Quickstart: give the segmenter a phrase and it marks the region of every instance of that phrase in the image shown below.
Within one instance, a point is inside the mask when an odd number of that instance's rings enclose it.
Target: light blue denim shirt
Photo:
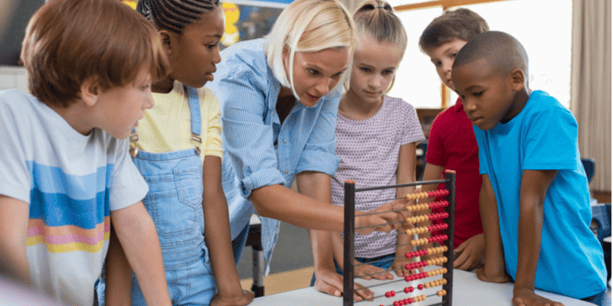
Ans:
[[[336,120],[341,94],[341,85],[337,87],[324,97],[313,107],[306,107],[297,102],[281,126],[276,109],[276,105],[281,86],[267,63],[264,50],[265,39],[257,39],[239,43],[221,52],[222,61],[218,66],[213,81],[207,86],[217,95],[222,112],[222,128],[224,157],[222,167],[222,183],[229,207],[230,222],[232,239],[236,238],[249,223],[250,218],[255,211],[248,197],[254,189],[280,183],[289,188],[296,174],[305,171],[323,172],[333,177],[340,161],[335,155],[336,139],[335,134]],[[279,221],[262,217],[262,243],[266,260],[269,263],[279,230]]]

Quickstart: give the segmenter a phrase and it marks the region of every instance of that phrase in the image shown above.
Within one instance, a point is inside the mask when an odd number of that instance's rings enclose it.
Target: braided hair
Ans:
[[[219,0],[139,0],[136,10],[157,26],[174,32],[178,34],[182,34],[184,28],[199,19],[203,13],[209,12],[215,9],[220,4]]]

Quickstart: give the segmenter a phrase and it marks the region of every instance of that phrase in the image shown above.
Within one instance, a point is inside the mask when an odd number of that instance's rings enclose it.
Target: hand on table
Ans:
[[[255,296],[253,292],[248,290],[243,290],[240,294],[225,296],[220,296],[219,294],[215,294],[211,301],[210,306],[231,306],[235,305],[238,306],[242,306],[247,305],[252,302]]]
[[[534,293],[535,292],[531,289],[524,288],[516,289],[514,287],[513,294],[512,304],[515,306],[565,306],[562,303],[549,300],[549,299],[542,297]]]
[[[454,268],[467,271],[470,271],[476,268],[483,266],[483,262],[482,260],[484,253],[485,247],[484,234],[479,234],[472,237],[465,241],[457,247],[454,251],[455,255]]]
[[[373,278],[379,280],[393,280],[393,275],[389,272],[382,268],[371,265],[366,264],[362,265],[358,262],[356,262],[356,266],[354,268],[354,276],[359,277],[366,280],[370,280]]]
[[[316,277],[315,288],[319,291],[327,294],[339,297],[343,294],[343,276],[338,274],[335,270],[326,269],[326,270],[315,271]],[[374,294],[372,291],[357,283],[354,283],[354,300],[357,301],[368,300],[372,300]]]

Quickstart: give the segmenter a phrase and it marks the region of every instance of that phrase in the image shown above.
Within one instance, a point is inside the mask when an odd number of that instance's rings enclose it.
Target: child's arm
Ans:
[[[129,262],[135,273],[146,300],[147,305],[171,305],[164,270],[158,235],[153,221],[146,210],[142,201],[128,207],[111,212],[111,218],[115,231]]]
[[[535,277],[540,251],[543,221],[543,205],[547,191],[551,183],[557,174],[557,170],[524,170],[522,176],[520,195],[520,213],[518,226],[519,248],[518,256],[517,273],[513,290],[513,305],[563,305],[537,295],[534,293],[535,285]]]
[[[111,235],[109,243],[109,247],[105,263],[105,304],[110,305],[124,305],[128,306],[132,304],[131,294],[132,282],[132,270],[121,245],[113,228],[111,230]]]
[[[484,261],[484,266],[480,268],[476,271],[477,276],[481,281],[500,283],[511,281],[506,272],[502,242],[500,232],[497,204],[494,191],[488,175],[484,174],[482,177],[482,187],[480,193],[479,202],[481,216],[483,227],[485,244]]]
[[[400,146],[398,160],[397,179],[396,184],[402,184],[411,183],[415,182],[416,156],[416,143],[409,143]],[[407,259],[405,256],[406,253],[412,251],[412,247],[410,243],[413,239],[412,235],[408,235],[400,230],[398,231],[397,246],[395,256],[396,256],[390,268],[393,271],[397,269],[396,274],[399,276],[409,275],[409,271],[404,268],[408,263],[412,263],[413,259]],[[398,188],[397,187],[396,194],[397,198],[403,197],[410,193],[415,192],[415,186]],[[411,201],[409,204],[414,204],[415,201]]]
[[[203,170],[203,201],[202,205],[204,213],[205,223],[205,240],[207,244],[218,289],[218,293],[212,298],[211,305],[247,305],[253,300],[254,296],[253,292],[242,289],[232,253],[231,239],[228,208],[221,181],[221,160],[218,156],[206,155]]]
[[[26,284],[30,284],[30,273],[26,250],[27,231],[29,219],[29,207],[28,203],[6,196],[0,195],[0,273],[10,278]]]
[[[342,295],[343,285],[343,279],[341,275],[337,274],[333,262],[334,252],[334,242],[333,235],[338,235],[338,232],[332,231],[312,230],[308,230],[311,242],[314,260],[314,267],[316,278],[315,286],[317,290],[331,295],[338,296]],[[300,193],[321,203],[326,203],[331,206],[331,179],[329,175],[321,172],[306,171],[299,173],[296,177],[297,186]],[[354,292],[354,300],[359,301],[365,299],[371,299],[373,295],[372,291],[368,290],[359,290]]]

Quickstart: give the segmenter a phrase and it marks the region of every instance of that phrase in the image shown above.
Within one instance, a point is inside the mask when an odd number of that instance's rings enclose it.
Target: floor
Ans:
[[[311,245],[307,230],[285,223],[281,223],[279,237],[272,258],[272,263],[269,276],[264,279],[265,294],[267,295],[302,288],[309,286],[313,271],[313,261]],[[252,251],[250,247],[246,247],[239,264],[238,271],[242,286],[246,289],[250,289],[252,284]]]

